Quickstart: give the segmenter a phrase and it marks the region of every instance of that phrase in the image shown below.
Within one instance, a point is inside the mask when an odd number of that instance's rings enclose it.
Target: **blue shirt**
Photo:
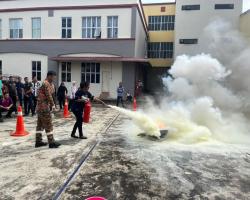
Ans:
[[[117,96],[119,97],[123,97],[124,95],[124,90],[125,92],[124,87],[118,87],[117,90]]]
[[[22,89],[24,89],[24,84],[20,82],[17,82],[16,85],[16,87],[18,95],[21,95],[22,93]]]

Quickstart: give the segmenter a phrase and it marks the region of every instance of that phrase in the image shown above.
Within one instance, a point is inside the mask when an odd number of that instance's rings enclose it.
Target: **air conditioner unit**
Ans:
[[[94,35],[95,38],[101,38],[101,30],[100,29],[96,29]]]

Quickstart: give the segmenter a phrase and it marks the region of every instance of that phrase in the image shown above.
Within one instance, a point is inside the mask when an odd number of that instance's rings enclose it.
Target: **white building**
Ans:
[[[246,38],[250,45],[250,10],[247,10],[247,11],[241,14],[240,19],[240,30],[244,37]]]
[[[58,74],[58,84],[63,81],[69,86],[73,80],[79,82],[88,80],[91,84],[91,91],[97,96],[102,95],[103,98],[116,98],[116,87],[121,80],[127,89],[132,93],[134,92],[135,82],[143,79],[143,72],[148,62],[146,58],[147,28],[143,11],[141,6],[141,2],[137,0],[83,0],[45,0],[41,1],[33,0],[14,0],[12,1],[0,1],[0,73],[5,74],[17,75],[23,77],[30,77],[37,75],[40,80],[44,79],[48,70],[55,70]]]
[[[240,16],[242,11],[242,0],[176,0],[175,35],[175,57],[179,55],[185,54],[190,55],[195,55],[202,52],[206,53],[208,50],[208,43],[206,37],[204,33],[204,29],[213,21],[218,19],[222,19],[227,21],[231,23],[233,28],[239,29],[240,20]]]

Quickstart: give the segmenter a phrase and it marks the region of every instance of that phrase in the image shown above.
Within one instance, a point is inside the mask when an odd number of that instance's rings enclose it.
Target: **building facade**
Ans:
[[[58,74],[57,85],[64,81],[69,89],[72,81],[80,82],[87,81],[91,83],[91,91],[96,95],[106,99],[112,99],[116,97],[116,87],[121,80],[128,92],[134,94],[136,82],[140,80],[148,91],[155,91],[161,87],[161,77],[166,74],[177,56],[184,54],[193,55],[209,52],[207,41],[204,31],[208,24],[215,20],[222,19],[230,22],[233,28],[238,29],[241,24],[241,29],[247,36],[249,27],[249,11],[241,15],[242,7],[242,0],[177,0],[173,3],[142,4],[140,0],[118,0],[114,1],[108,0],[103,1],[97,0],[45,0],[37,2],[36,0],[14,0],[10,1],[0,1],[0,73],[8,75],[14,75],[31,77],[36,75],[40,80],[44,79],[48,70],[55,70]]]
[[[195,55],[200,53],[204,53],[208,52],[208,48],[207,39],[204,33],[206,27],[212,22],[219,19],[225,20],[231,23],[232,28],[239,30],[240,15],[242,11],[242,0],[176,0],[176,11],[175,34],[175,57],[184,54],[191,55]]]
[[[157,90],[161,82],[161,76],[166,73],[173,63],[174,59],[174,52],[175,30],[175,3],[154,3],[150,4],[143,4],[144,12],[145,12],[146,20],[148,27],[149,38],[148,39],[148,58],[152,67],[148,69],[148,81],[149,79],[148,86],[151,90]]]
[[[23,77],[31,77],[35,75],[41,80],[44,79],[48,70],[55,70],[58,74],[58,83],[65,82],[69,89],[73,80],[79,83],[82,81],[87,81],[91,83],[91,90],[94,95],[107,99],[116,97],[116,88],[121,80],[126,89],[132,93],[134,92],[137,79],[143,80],[144,71],[148,64],[146,57],[147,50],[147,28],[141,3],[136,0],[122,0],[110,1],[88,0],[84,1],[78,0],[46,0],[38,2],[35,0],[24,1],[20,0],[14,1],[0,1],[0,73],[10,75],[17,75]]]
[[[240,30],[243,35],[247,40],[250,44],[250,10],[247,11],[241,14],[240,19]]]

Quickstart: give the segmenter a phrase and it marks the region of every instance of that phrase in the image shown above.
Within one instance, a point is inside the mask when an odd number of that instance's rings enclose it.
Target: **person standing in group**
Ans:
[[[57,107],[56,104],[57,104],[56,97],[56,88],[54,84],[55,83],[51,83],[52,91],[52,96],[55,106],[56,107]]]
[[[17,109],[16,104],[18,99],[17,95],[16,84],[13,77],[11,76],[10,75],[8,85],[9,95],[13,102],[13,109],[15,113],[17,113]]]
[[[18,80],[16,84],[17,96],[18,96],[19,104],[22,108],[23,107],[23,103],[24,93],[24,84],[22,82],[22,78],[20,77],[18,77]]]
[[[58,103],[59,101],[60,110],[63,109],[63,108],[65,104],[65,100],[67,97],[68,90],[67,89],[65,86],[64,82],[62,82],[58,89],[57,93]]]
[[[54,71],[50,71],[47,73],[47,77],[42,84],[40,88],[38,93],[37,112],[37,118],[36,137],[36,141],[35,146],[36,148],[40,147],[45,146],[48,144],[42,141],[42,134],[45,129],[45,133],[46,132],[49,145],[49,148],[58,148],[61,144],[55,141],[53,134],[53,128],[51,111],[55,111],[56,107],[52,96],[53,94],[53,81],[54,81],[56,77],[56,73]]]
[[[10,96],[9,97],[9,93],[6,93],[0,101],[0,122],[3,122],[2,113],[3,112],[7,112],[6,118],[11,118],[11,115],[14,110],[13,106],[13,102]]]
[[[123,97],[124,95],[125,90],[122,84],[122,82],[120,82],[118,87],[117,90],[117,103],[116,104],[118,108],[120,102],[121,102],[123,107],[124,107]]]
[[[33,100],[32,87],[32,83],[30,82],[29,81],[28,77],[25,77],[24,80],[25,81],[24,86],[24,104],[25,116],[28,116],[31,110],[32,114],[33,117],[35,113],[34,114],[33,104]]]
[[[71,137],[76,138],[78,138],[75,134],[77,129],[78,129],[79,133],[79,138],[81,139],[87,139],[87,137],[83,135],[82,125],[83,123],[83,113],[85,105],[85,103],[86,103],[91,100],[99,100],[93,96],[89,91],[89,83],[87,82],[85,82],[80,84],[80,88],[78,90],[75,94],[75,98],[72,105],[72,111],[74,114],[76,118],[76,121],[73,128],[71,135]]]
[[[3,93],[2,90],[3,86],[2,79],[2,75],[0,75],[0,101],[3,97]]]
[[[32,90],[33,96],[32,94],[33,102],[33,108],[34,114],[35,114],[37,103],[37,101],[38,91],[41,85],[40,84],[38,81],[36,76],[34,76],[32,82]]]
[[[9,93],[8,86],[7,82],[6,81],[2,81],[2,96],[3,96],[7,93]]]

